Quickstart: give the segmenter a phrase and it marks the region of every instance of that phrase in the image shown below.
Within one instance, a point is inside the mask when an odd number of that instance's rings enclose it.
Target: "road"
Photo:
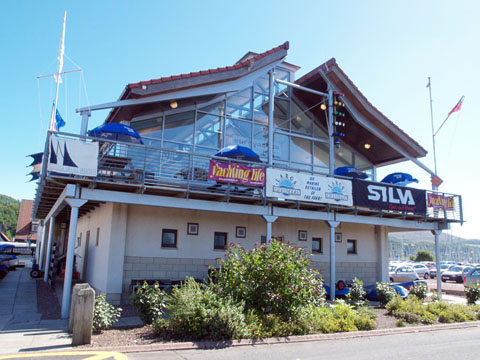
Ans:
[[[214,350],[190,350],[141,353],[132,353],[126,354],[129,360],[138,359],[147,360],[151,359],[194,360],[200,359],[217,360],[252,360],[256,359],[269,360],[290,360],[327,359],[331,360],[338,359],[371,360],[380,359],[405,360],[409,359],[436,360],[459,359],[466,360],[479,358],[480,350],[480,327],[473,328],[395,335],[371,337],[343,340],[334,340],[284,344],[236,347]]]

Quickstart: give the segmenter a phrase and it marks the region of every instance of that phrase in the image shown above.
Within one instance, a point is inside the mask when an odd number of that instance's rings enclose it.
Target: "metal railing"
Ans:
[[[99,143],[98,168],[97,176],[88,178],[92,182],[98,182],[131,185],[144,189],[148,188],[177,189],[187,191],[205,192],[215,194],[224,193],[228,199],[231,196],[246,196],[259,199],[266,203],[268,200],[265,194],[265,188],[245,186],[230,184],[222,184],[208,178],[210,160],[218,160],[224,163],[241,163],[251,166],[269,167],[269,165],[229,159],[178,150],[171,150],[155,146],[102,139]],[[454,206],[447,210],[428,207],[424,220],[463,222],[462,200],[460,195],[441,193],[427,190],[427,194],[436,194],[450,199]],[[56,134],[61,138],[79,139],[87,142],[98,141],[98,139],[65,133]],[[46,167],[41,179],[41,183],[44,179],[44,174],[54,177],[63,175],[49,173]],[[305,172],[305,170],[270,166],[291,171]],[[381,213],[399,213],[391,211],[376,209]],[[48,158],[48,146],[45,147],[44,159]],[[323,173],[309,172],[313,175],[330,176]],[[75,179],[76,176],[69,175],[68,179]],[[348,179],[344,177],[334,176],[339,178]]]

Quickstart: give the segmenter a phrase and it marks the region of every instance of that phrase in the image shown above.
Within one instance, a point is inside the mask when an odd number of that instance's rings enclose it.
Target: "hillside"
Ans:
[[[3,222],[7,228],[7,236],[11,239],[15,235],[20,203],[20,201],[14,199],[8,196],[0,194],[0,222]]]

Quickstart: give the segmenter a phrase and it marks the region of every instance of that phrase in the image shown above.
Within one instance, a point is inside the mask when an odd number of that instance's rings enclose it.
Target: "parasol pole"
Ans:
[[[56,92],[55,99],[53,105],[50,121],[49,130],[58,131],[55,125],[56,114],[58,97],[59,90],[59,86],[62,81],[61,76],[63,66],[64,44],[65,35],[66,19],[66,12],[65,10],[63,21],[62,33],[60,45],[59,55],[58,59],[59,63],[58,72],[54,76],[56,80]]]

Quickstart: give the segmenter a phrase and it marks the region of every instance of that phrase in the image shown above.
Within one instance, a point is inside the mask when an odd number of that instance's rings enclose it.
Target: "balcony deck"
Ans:
[[[325,212],[335,211],[336,213],[407,220],[419,222],[440,222],[463,223],[461,201],[461,195],[443,194],[454,198],[454,210],[436,210],[428,207],[425,215],[352,206],[338,206],[329,204],[287,200],[267,197],[265,193],[265,188],[240,186],[229,184],[221,184],[208,179],[209,162],[213,157],[189,152],[164,149],[156,146],[132,144],[106,140],[101,140],[98,160],[98,172],[96,176],[90,177],[48,171],[46,164],[38,185],[34,208],[34,217],[40,219],[45,218],[53,206],[67,184],[77,184],[86,188],[145,194],[232,203],[259,205],[271,204],[276,207]],[[80,215],[86,214],[101,203],[90,201],[80,208]],[[59,134],[60,138],[81,139],[90,142],[94,139],[69,134]],[[67,221],[68,211],[64,210],[59,216],[60,221]],[[48,154],[44,154],[44,158],[48,158]],[[235,159],[235,163],[241,162]]]

